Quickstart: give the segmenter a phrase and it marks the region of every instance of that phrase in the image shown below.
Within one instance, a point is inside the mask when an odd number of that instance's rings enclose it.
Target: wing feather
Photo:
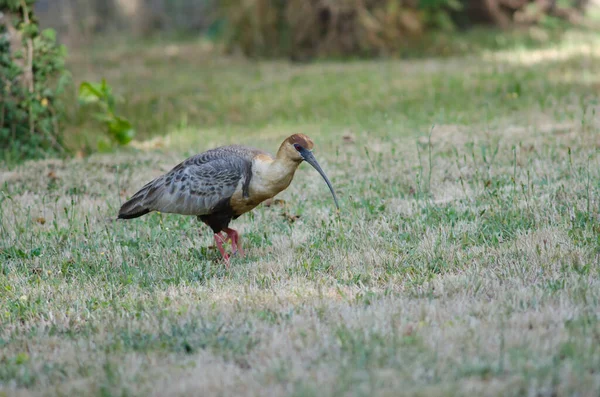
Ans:
[[[252,157],[260,153],[266,153],[259,150],[236,146],[229,146],[211,150],[189,158],[175,167],[166,174],[148,183],[121,207],[120,217],[126,217],[131,214],[136,215],[142,212],[157,211],[187,215],[206,215],[212,213],[216,208],[229,200],[239,186],[246,186],[251,176]]]
[[[146,197],[146,206],[153,210],[169,213],[176,213],[186,215],[202,215],[209,214],[222,202],[231,198],[240,182],[249,177],[247,169],[249,165],[246,160],[238,157],[228,157],[197,164],[192,163],[174,170],[158,180],[153,185]]]

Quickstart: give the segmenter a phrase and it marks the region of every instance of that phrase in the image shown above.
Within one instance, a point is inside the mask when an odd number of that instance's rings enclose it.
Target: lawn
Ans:
[[[73,53],[70,62],[76,81],[105,77],[126,99],[120,108],[137,126],[138,138],[133,147],[77,159],[36,161],[0,169],[0,396],[53,395],[121,396],[140,395],[277,395],[316,396],[469,395],[596,396],[600,394],[600,115],[600,36],[574,32],[543,48],[517,48],[444,59],[295,63],[269,61],[253,62],[231,57],[214,57],[203,43],[188,42],[85,50]],[[261,205],[232,224],[241,231],[247,257],[233,259],[229,272],[220,260],[209,228],[190,217],[154,213],[131,221],[114,221],[120,204],[146,182],[173,167],[187,156],[222,144],[243,143],[275,152],[283,139],[295,131],[305,133],[315,140],[314,153],[336,187],[342,210],[338,214],[324,182],[312,168],[302,164],[291,186],[271,206]],[[89,144],[99,132],[76,111],[71,112],[78,125],[67,130],[75,146]]]

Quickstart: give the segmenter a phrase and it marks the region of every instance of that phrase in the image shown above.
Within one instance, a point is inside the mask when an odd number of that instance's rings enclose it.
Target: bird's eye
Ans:
[[[293,145],[296,150],[299,151],[300,151],[302,147],[300,146],[302,145],[296,144]]]

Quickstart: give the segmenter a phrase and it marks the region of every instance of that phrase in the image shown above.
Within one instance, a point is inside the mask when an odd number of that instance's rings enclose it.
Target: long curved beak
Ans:
[[[312,152],[302,147],[299,152],[305,161],[315,168],[323,178],[327,184],[332,194],[337,209],[339,210],[339,206],[336,195],[334,191],[333,187],[330,181],[312,153]]]

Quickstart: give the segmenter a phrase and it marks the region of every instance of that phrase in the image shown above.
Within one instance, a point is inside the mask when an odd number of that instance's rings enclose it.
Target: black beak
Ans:
[[[300,154],[306,162],[316,169],[323,178],[327,184],[331,192],[335,202],[337,208],[339,211],[339,205],[332,185],[330,181],[312,153],[312,152],[302,147],[301,147],[299,151]]]

